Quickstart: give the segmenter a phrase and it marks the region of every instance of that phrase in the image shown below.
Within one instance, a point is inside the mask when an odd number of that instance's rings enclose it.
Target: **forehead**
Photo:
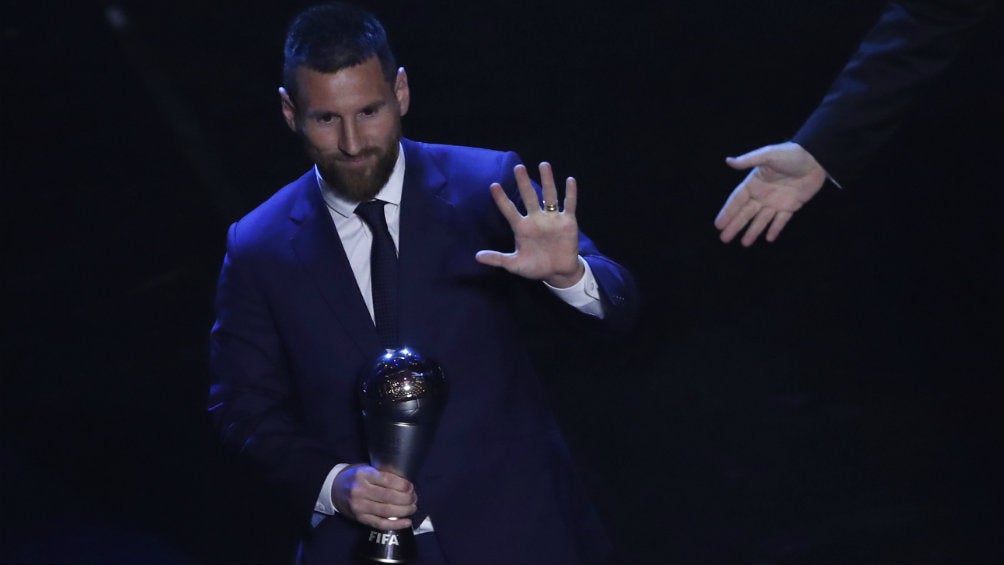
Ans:
[[[338,113],[356,111],[369,105],[385,101],[393,97],[393,90],[390,84],[385,80],[379,60],[375,57],[371,57],[361,64],[341,69],[333,73],[323,73],[303,66],[297,67],[296,76],[298,91],[298,104],[311,111],[323,110]]]

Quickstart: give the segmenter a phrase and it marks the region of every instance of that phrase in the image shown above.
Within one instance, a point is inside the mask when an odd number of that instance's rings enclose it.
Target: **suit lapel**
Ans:
[[[289,218],[298,226],[289,240],[293,251],[304,267],[345,332],[350,335],[365,358],[369,358],[381,350],[378,335],[356,282],[340,239],[318,189],[313,170],[299,180],[305,184],[298,202],[293,207]]]
[[[436,339],[442,326],[438,322],[446,314],[436,300],[436,290],[443,287],[437,282],[451,274],[450,259],[457,253],[455,237],[451,237],[455,211],[448,199],[446,178],[440,168],[418,143],[403,140],[406,168],[401,208],[399,254],[401,281],[401,335],[406,344],[413,346]]]

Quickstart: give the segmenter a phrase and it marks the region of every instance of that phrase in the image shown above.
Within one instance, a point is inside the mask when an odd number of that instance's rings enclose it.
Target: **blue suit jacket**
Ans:
[[[602,553],[605,539],[576,485],[570,461],[520,338],[512,311],[511,292],[523,282],[502,270],[481,265],[473,258],[478,249],[512,249],[512,232],[489,195],[488,184],[499,180],[513,199],[518,197],[511,168],[520,161],[513,153],[403,141],[406,169],[401,207],[399,250],[402,342],[443,367],[451,392],[433,444],[416,482],[420,511],[432,516],[443,552],[454,562],[572,562]],[[366,462],[356,382],[383,350],[311,170],[231,226],[217,296],[217,320],[211,334],[211,412],[225,446],[255,464],[270,482],[285,492],[306,524],[325,476],[336,463]],[[634,284],[628,271],[601,255],[583,235],[580,253],[588,262],[601,287],[607,315],[604,324],[623,329],[631,323],[637,310]],[[358,525],[342,516],[328,518],[307,534],[305,546],[314,558],[330,562],[346,559],[358,535]]]

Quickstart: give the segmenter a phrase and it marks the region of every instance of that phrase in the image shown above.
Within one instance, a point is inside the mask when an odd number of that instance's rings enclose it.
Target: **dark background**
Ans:
[[[793,134],[883,7],[881,1],[705,2],[374,2],[368,4],[384,21],[413,90],[405,134],[420,140],[517,150],[528,164],[545,159],[580,182],[580,224],[604,251],[634,270],[646,299],[641,325],[626,339],[609,343],[565,336],[543,321],[527,328],[571,447],[627,562],[997,562],[1004,561],[1001,487],[1002,263],[1001,195],[1002,27],[999,11],[980,28],[955,65],[939,79],[861,179],[826,189],[794,218],[777,242],[748,248],[720,244],[711,220],[742,175],[727,168],[722,159]],[[305,2],[183,3],[128,1],[117,4],[120,26],[113,27],[103,2],[77,2],[70,8],[23,2],[4,3],[2,117],[3,244],[2,437],[2,562],[274,562],[289,558],[292,537],[266,491],[220,452],[204,412],[207,337],[226,226],[309,166],[280,118],[277,89],[284,27]]]

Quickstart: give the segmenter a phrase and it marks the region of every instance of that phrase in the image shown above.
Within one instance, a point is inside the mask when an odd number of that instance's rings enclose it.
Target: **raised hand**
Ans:
[[[774,241],[794,214],[819,191],[826,179],[826,172],[810,153],[796,143],[788,142],[783,144],[765,146],[738,157],[726,159],[727,164],[734,169],[743,170],[755,167],[730,195],[715,219],[714,224],[721,232],[720,239],[727,244],[749,223],[741,241],[744,246],[751,246],[769,224],[765,239],[770,242]]]
[[[523,216],[498,183],[493,183],[490,188],[493,197],[499,209],[510,225],[515,237],[515,250],[511,253],[488,250],[479,251],[476,255],[476,260],[484,264],[503,268],[512,273],[529,279],[542,280],[557,288],[567,288],[578,282],[584,274],[584,268],[578,258],[578,229],[575,214],[577,195],[577,186],[574,177],[566,179],[564,204],[560,203],[550,164],[543,162],[539,166],[543,201],[539,202],[525,167],[521,164],[513,168],[519,193],[526,206],[527,214]]]

